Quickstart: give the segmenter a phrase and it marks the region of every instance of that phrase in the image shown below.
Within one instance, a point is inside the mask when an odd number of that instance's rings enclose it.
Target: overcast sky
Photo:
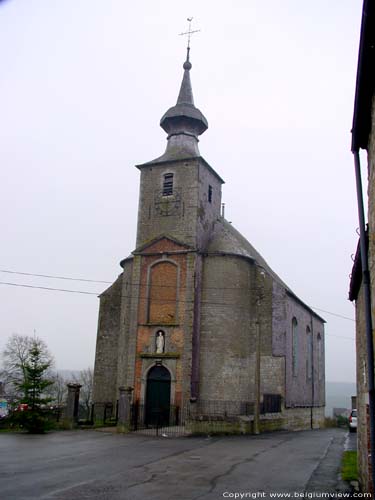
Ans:
[[[244,234],[295,293],[326,319],[326,372],[328,381],[355,381],[354,322],[322,311],[354,318],[354,306],[347,301],[350,271],[357,241],[357,217],[353,160],[349,149],[362,5],[357,0],[316,0],[310,3],[297,0],[172,1],[142,0],[8,0],[0,3],[0,63],[1,270],[111,281],[120,273],[119,261],[135,248],[139,171],[133,166],[154,159],[165,151],[166,135],[159,126],[160,117],[175,103],[182,78],[186,39],[178,34],[187,29],[187,16],[194,16],[193,27],[202,31],[192,37],[191,74],[195,102],[209,120],[209,129],[200,139],[200,153],[226,182],[223,191],[227,219]],[[0,350],[11,333],[43,337],[55,357],[58,369],[81,369],[94,364],[98,306],[97,296],[0,285]],[[0,272],[1,282],[96,292],[104,291],[106,284],[40,278]]]

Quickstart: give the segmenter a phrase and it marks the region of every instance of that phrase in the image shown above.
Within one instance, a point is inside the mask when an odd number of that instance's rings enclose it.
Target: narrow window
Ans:
[[[311,379],[312,377],[312,352],[313,354],[312,345],[312,338],[311,331],[309,326],[307,326],[306,331],[306,336],[307,348],[306,353],[307,351],[306,366],[306,371],[307,379]]]
[[[210,184],[208,187],[208,202],[211,203],[212,203],[212,187]]]
[[[293,376],[297,376],[298,366],[298,330],[297,328],[298,324],[296,318],[293,318],[292,323],[292,372]]]
[[[163,189],[162,195],[165,196],[169,196],[173,194],[173,174],[171,173],[166,173],[168,174],[164,174]]]
[[[322,338],[320,333],[318,333],[317,337],[318,343],[318,347],[317,351],[318,357],[318,376],[319,380],[322,380],[323,376],[323,347]]]

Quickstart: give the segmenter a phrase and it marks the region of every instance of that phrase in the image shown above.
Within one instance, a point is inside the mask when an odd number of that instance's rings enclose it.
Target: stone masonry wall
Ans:
[[[261,361],[261,393],[283,394],[284,380],[284,360],[272,357],[272,278],[261,275],[259,268],[246,259],[236,256],[224,255],[218,256],[210,255],[204,258],[203,276],[201,338],[201,386],[200,399],[248,401],[254,400],[255,392],[257,337],[257,328],[259,328],[259,345]]]
[[[273,286],[272,315],[272,319],[273,323],[272,328],[273,333],[272,338],[272,351],[275,356],[286,356],[286,341],[287,323],[286,319],[287,313],[286,309],[287,301],[285,288],[278,282],[274,281]]]
[[[214,226],[215,222],[220,215],[221,209],[221,201],[222,197],[221,188],[221,183],[211,170],[207,168],[204,163],[198,163],[198,203],[197,238],[197,248],[204,250],[206,247],[214,230]],[[211,202],[209,202],[209,195],[208,197],[209,185],[212,189],[212,193]]]
[[[285,342],[286,352],[286,396],[285,403],[287,407],[302,406],[310,406],[312,403],[317,406],[325,406],[325,375],[324,352],[324,323],[290,295],[286,294],[286,338]],[[293,346],[292,323],[293,318],[297,319],[297,368],[293,374],[292,360]],[[308,344],[311,339],[306,332],[308,328],[312,337],[312,353],[313,351],[311,376],[309,376],[308,363]]]
[[[371,281],[373,325],[375,319],[374,315],[375,307],[375,96],[374,94],[372,109],[372,127],[369,139],[368,148],[368,198],[369,202],[368,209],[369,239],[369,253],[368,257],[369,261],[369,268]]]
[[[357,367],[357,429],[358,451],[358,463],[359,481],[363,491],[368,491],[369,477],[368,469],[369,465],[368,457],[369,451],[367,439],[368,431],[367,413],[368,403],[367,347],[366,342],[366,332],[363,287],[361,287],[356,302],[356,345]]]
[[[205,164],[203,160],[194,159],[192,160],[183,160],[158,164],[156,163],[141,167],[141,177],[138,216],[137,247],[143,245],[161,235],[170,236],[195,248],[201,246],[208,238],[215,219],[220,216],[221,194],[221,183],[218,178]],[[162,195],[163,180],[166,173],[173,173],[173,195],[164,197]],[[208,185],[212,185],[212,203],[208,202]]]
[[[100,298],[100,304],[96,350],[94,373],[93,402],[115,402],[117,398],[117,389],[116,385],[117,375],[117,356],[120,326],[121,303],[122,273],[112,286],[102,294]]]
[[[251,269],[248,261],[240,258],[227,256],[209,256],[204,258],[203,271],[203,280],[201,310],[201,342],[200,365],[201,376],[200,385],[200,398],[204,400],[227,400],[248,401],[254,399],[255,335],[255,325],[253,320],[254,308],[252,304],[251,285]]]
[[[283,357],[265,356],[261,356],[261,360],[260,371],[261,374],[260,379],[260,387],[261,401],[263,394],[277,394],[281,395],[284,400],[285,396],[285,360]]]
[[[117,388],[121,386],[129,386],[134,387],[134,366],[135,346],[137,322],[138,301],[140,276],[140,256],[135,256],[134,258],[125,262],[124,267],[124,275],[122,287],[121,322],[120,329],[120,336],[117,357],[118,372],[117,383]]]
[[[360,481],[363,491],[371,491],[372,489],[370,478],[368,454],[369,452],[367,415],[368,411],[367,359],[366,336],[366,331],[364,315],[364,306],[363,291],[360,289],[356,303],[356,315],[357,323],[356,327],[357,357],[357,399],[358,421],[358,459],[359,475]],[[369,138],[367,151],[368,155],[368,233],[369,237],[368,260],[370,276],[372,322],[375,326],[375,95],[372,104],[372,126]]]

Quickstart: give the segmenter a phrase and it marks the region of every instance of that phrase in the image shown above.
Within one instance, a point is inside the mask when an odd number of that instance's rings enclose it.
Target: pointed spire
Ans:
[[[169,109],[162,118],[160,124],[163,129],[169,134],[168,138],[174,135],[184,134],[192,136],[196,138],[204,132],[208,127],[208,123],[206,119],[199,109],[195,107],[194,102],[191,82],[190,77],[190,71],[192,67],[189,56],[190,48],[188,46],[186,60],[183,65],[184,72],[182,81],[176,105]]]
[[[184,73],[176,105],[170,108],[161,118],[160,125],[168,134],[167,141],[168,141],[165,153],[156,160],[160,161],[173,160],[184,158],[200,156],[198,145],[198,136],[205,132],[208,127],[208,123],[204,115],[199,109],[195,107],[190,76],[190,71],[192,67],[190,60],[190,41],[191,35],[199,31],[191,29],[191,22],[193,18],[188,18],[189,24],[189,28],[187,32],[179,34],[188,36],[187,53],[186,59],[183,65]]]
[[[183,64],[184,72],[183,78],[179,94],[177,101],[177,105],[180,104],[189,104],[194,106],[194,102],[191,84],[190,75],[190,71],[192,67],[189,58],[190,46],[187,49],[187,57],[185,63]]]

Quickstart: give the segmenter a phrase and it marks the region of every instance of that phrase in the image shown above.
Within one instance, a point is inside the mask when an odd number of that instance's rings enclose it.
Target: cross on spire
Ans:
[[[186,36],[188,37],[187,52],[187,61],[189,61],[190,44],[191,36],[195,33],[199,32],[201,30],[193,30],[191,29],[191,25],[193,18],[194,17],[189,17],[191,18],[187,18],[187,20],[189,23],[188,30],[185,32],[179,34],[179,35]]]

